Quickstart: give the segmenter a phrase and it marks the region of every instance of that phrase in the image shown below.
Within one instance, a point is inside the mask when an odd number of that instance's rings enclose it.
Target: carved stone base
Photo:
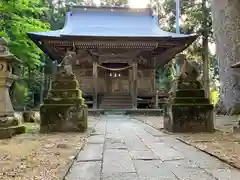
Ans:
[[[21,125],[19,126],[14,126],[6,128],[0,128],[0,139],[5,139],[10,138],[16,135],[25,133],[25,128],[26,130],[25,126]]]
[[[13,116],[11,117],[5,116],[7,117],[0,117],[0,139],[4,139],[14,137],[12,136],[20,134],[25,133],[26,127],[19,122],[20,121]]]
[[[44,133],[49,132],[84,132],[87,128],[87,121],[88,111],[86,105],[82,105],[78,106],[77,104],[46,104],[41,106],[40,111],[41,120],[40,127],[40,132]]]
[[[52,89],[49,90],[47,98],[44,100],[44,104],[40,108],[40,132],[44,133],[51,132],[84,132],[87,128],[88,107],[84,104],[84,100],[82,97],[82,93],[78,86],[79,86],[75,76],[73,74],[69,75],[57,73],[55,79],[52,83]]]
[[[185,105],[173,104],[168,109],[164,117],[164,129],[171,132],[213,132],[214,130],[213,116],[214,116],[213,110],[213,106],[210,104],[202,105],[204,104],[196,104],[192,105],[186,104]]]

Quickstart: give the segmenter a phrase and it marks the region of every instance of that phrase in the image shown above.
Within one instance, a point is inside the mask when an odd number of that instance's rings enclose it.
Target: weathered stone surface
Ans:
[[[106,141],[105,146],[106,149],[127,149],[126,145],[124,143],[114,142]]]
[[[211,174],[216,178],[219,180],[238,180],[240,176],[240,172],[237,170],[233,168],[228,168],[218,169],[213,167],[213,169],[203,169],[206,171]]]
[[[104,175],[102,178],[102,180],[139,180],[137,173],[116,173],[114,174],[108,175]]]
[[[174,104],[170,105],[168,114],[164,119],[164,128],[169,131],[172,132],[212,132],[214,131],[213,118],[213,106],[209,104],[201,105],[203,104],[189,104],[185,103],[187,104]]]
[[[142,142],[142,141],[136,134],[131,131],[127,132],[124,132],[123,134],[123,138],[126,145],[128,149],[132,151],[142,149],[140,150],[147,151],[150,149],[146,146],[146,144]]]
[[[149,150],[150,151],[145,151],[139,150],[137,151],[130,151],[130,155],[133,160],[156,160],[160,158],[153,152]]]
[[[198,168],[197,164],[192,161],[188,159],[180,159],[182,160],[177,160],[167,161],[163,162],[163,165],[166,167],[171,168],[169,169],[174,168],[180,167],[187,168]]]
[[[16,64],[19,60],[10,53],[7,46],[7,42],[4,38],[0,38],[0,62],[1,66],[0,73],[0,139],[10,138],[15,135],[25,133],[25,126],[22,125],[20,120],[15,117],[14,115],[14,111],[10,97],[9,92],[9,88],[15,80],[17,80],[18,76],[14,74],[12,74],[13,70],[13,62]]]
[[[209,99],[205,98],[205,92],[199,86],[193,87],[189,86],[197,82],[192,82],[176,79],[176,83],[173,83],[173,92],[169,99],[169,103],[166,109],[164,116],[164,128],[171,132],[213,132],[214,130],[213,118],[214,114],[213,111],[214,107],[210,103]],[[187,86],[183,88],[182,85]]]
[[[100,180],[101,172],[101,162],[76,162],[78,163],[74,163],[74,164],[70,171],[66,177],[66,180]]]
[[[79,154],[77,158],[77,161],[101,161],[103,156],[103,144],[86,144],[84,148]]]
[[[87,143],[90,144],[103,144],[105,140],[105,135],[92,135],[87,139]]]
[[[181,153],[174,149],[170,147],[163,143],[152,143],[154,144],[150,144],[149,146],[152,151],[156,153],[159,158],[163,161],[169,160],[173,160],[184,159],[184,157]]]
[[[190,180],[216,180],[216,179],[205,171],[199,168],[189,168],[180,167],[176,168],[173,168],[172,170],[174,174],[179,178],[177,179]]]
[[[127,150],[120,150],[112,149],[108,149],[104,151],[103,168],[102,173],[107,176],[115,173],[122,173],[131,172],[133,173],[136,172],[129,154]]]
[[[18,126],[13,126],[5,127],[1,128],[3,127],[0,127],[0,139],[4,139],[14,137],[12,136],[20,134],[25,133],[26,129],[27,128],[23,125],[16,125]]]
[[[230,166],[211,156],[207,154],[199,152],[192,154],[189,153],[188,158],[198,165],[199,167],[204,169],[211,168],[229,168]]]
[[[212,180],[218,178],[221,180],[238,180],[240,175],[239,171],[230,167],[224,163],[202,152],[175,139],[171,135],[167,135],[156,137],[147,132],[143,125],[122,116],[112,118],[114,116],[108,116],[106,125],[108,130],[105,135],[106,139],[104,145],[103,159],[101,159],[97,149],[104,144],[98,143],[102,135],[98,135],[97,134],[93,144],[87,144],[85,149],[79,154],[82,160],[74,165],[72,171],[68,176],[72,180],[78,179],[89,180],[129,180],[184,180]],[[120,146],[124,144],[125,141],[127,149],[112,149],[115,143]],[[102,168],[101,177],[99,176],[100,168]],[[143,141],[145,134],[147,141]],[[147,150],[141,148],[147,146]],[[151,157],[158,158],[160,158],[155,160]],[[104,115],[101,121],[105,119]],[[105,128],[105,126],[101,126],[101,128]],[[118,120],[121,117],[122,121]],[[159,142],[157,141],[159,137]],[[138,145],[134,148],[132,147]],[[93,160],[98,160],[97,162]]]
[[[171,171],[171,169],[169,169],[163,165],[161,160],[155,160],[149,161],[138,160],[134,161],[135,166],[138,174],[141,180],[144,179],[142,180],[163,179],[170,180],[170,179],[174,180],[176,179],[174,174]]]
[[[51,132],[82,132],[86,130],[87,128],[86,121],[87,123],[87,107],[83,105],[84,106],[73,105],[75,104],[69,105],[70,104],[63,105],[65,104],[59,105],[49,104],[45,104],[41,106],[40,110],[41,122],[40,127],[40,131],[44,133]]]
[[[87,121],[88,111],[87,107],[84,103],[84,99],[82,97],[82,93],[78,87],[78,82],[73,74],[68,74],[64,73],[59,70],[59,71],[56,75],[55,79],[52,83],[52,89],[49,90],[47,98],[44,100],[44,104],[40,108],[40,114],[41,120],[40,127],[40,131],[44,133],[49,132],[84,132],[87,128]]]

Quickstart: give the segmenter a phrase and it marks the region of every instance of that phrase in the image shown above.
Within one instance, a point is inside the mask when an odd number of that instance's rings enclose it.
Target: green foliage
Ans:
[[[13,97],[12,102],[13,100],[13,105],[18,106],[24,107],[27,103],[29,99],[29,94],[27,86],[23,83],[18,83],[17,81],[14,85],[13,93],[12,95]]]
[[[203,49],[202,40],[201,42],[202,37],[207,37],[209,42],[214,42],[212,34],[212,26],[210,6],[209,7],[210,1],[208,0],[194,1],[184,0],[180,0],[181,14],[181,22],[182,20],[181,29],[181,33],[191,34],[192,33],[196,33],[200,35],[200,38],[195,42],[184,52],[187,56],[188,59],[196,60],[202,63]],[[176,20],[176,0],[165,0],[160,3],[158,0],[151,0],[152,7],[158,10],[159,16],[159,23],[164,30],[172,32],[175,32]],[[209,51],[208,57],[210,62],[210,71],[212,84],[218,80],[218,63],[215,55]],[[163,78],[162,79],[156,81],[165,81]],[[157,71],[164,73],[161,69]],[[164,77],[164,74],[158,77]]]
[[[172,62],[169,63],[164,66],[157,69],[156,77],[157,81],[157,87],[161,89],[170,89],[172,83],[174,79],[176,73],[175,72],[174,67]]]
[[[11,52],[20,59],[28,66],[32,66],[39,65],[41,61],[41,52],[39,48],[27,37],[27,32],[45,31],[49,29],[48,23],[45,23],[40,20],[46,8],[42,6],[41,0],[2,0],[0,3],[0,36],[2,36],[9,40],[9,47]]]
[[[127,5],[128,4],[128,0],[105,0],[100,3],[103,5],[110,6],[108,5],[112,6],[110,5],[114,6],[118,6]]]
[[[214,106],[218,103],[219,99],[219,93],[220,95],[219,89],[211,88],[210,91],[210,100],[211,102]]]

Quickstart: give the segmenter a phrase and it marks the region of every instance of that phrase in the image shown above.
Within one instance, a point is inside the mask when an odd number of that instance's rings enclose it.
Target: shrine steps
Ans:
[[[131,109],[132,107],[132,99],[130,95],[106,95],[102,97],[102,100],[100,104],[100,108],[103,109]]]

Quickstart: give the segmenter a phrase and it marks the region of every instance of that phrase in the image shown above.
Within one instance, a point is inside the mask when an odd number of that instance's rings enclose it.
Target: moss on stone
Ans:
[[[65,81],[61,80],[62,81],[57,80],[59,81],[53,81],[52,86],[53,91],[55,89],[60,89],[58,90],[63,89],[77,89],[77,88],[79,85],[77,80],[69,81],[63,80]]]
[[[183,89],[179,90],[176,90],[176,97],[192,97],[205,98],[205,94],[204,90],[198,89]]]
[[[79,86],[78,82],[74,76],[69,77],[56,74],[56,80],[52,83],[52,88],[49,92],[47,97],[44,101],[44,104],[40,108],[40,114],[41,118],[40,129],[41,132],[84,132],[87,128],[87,122],[88,110],[83,97],[82,96],[82,91],[78,88]]]
[[[22,125],[17,125],[19,126],[14,126],[2,128],[1,126],[0,131],[0,139],[4,139],[13,137],[15,135],[21,134],[25,133],[26,129],[26,127]]]
[[[174,103],[180,104],[183,103],[198,104],[209,104],[209,99],[207,98],[191,97],[175,97],[177,98],[173,98],[172,101]]]
[[[174,132],[213,132],[214,129],[213,124],[213,112],[214,106],[210,102],[208,98],[205,98],[205,94],[204,90],[200,89],[200,83],[184,83],[180,83],[177,90],[175,92],[177,93],[172,93],[167,110],[166,109],[164,120],[164,128],[169,131]]]

